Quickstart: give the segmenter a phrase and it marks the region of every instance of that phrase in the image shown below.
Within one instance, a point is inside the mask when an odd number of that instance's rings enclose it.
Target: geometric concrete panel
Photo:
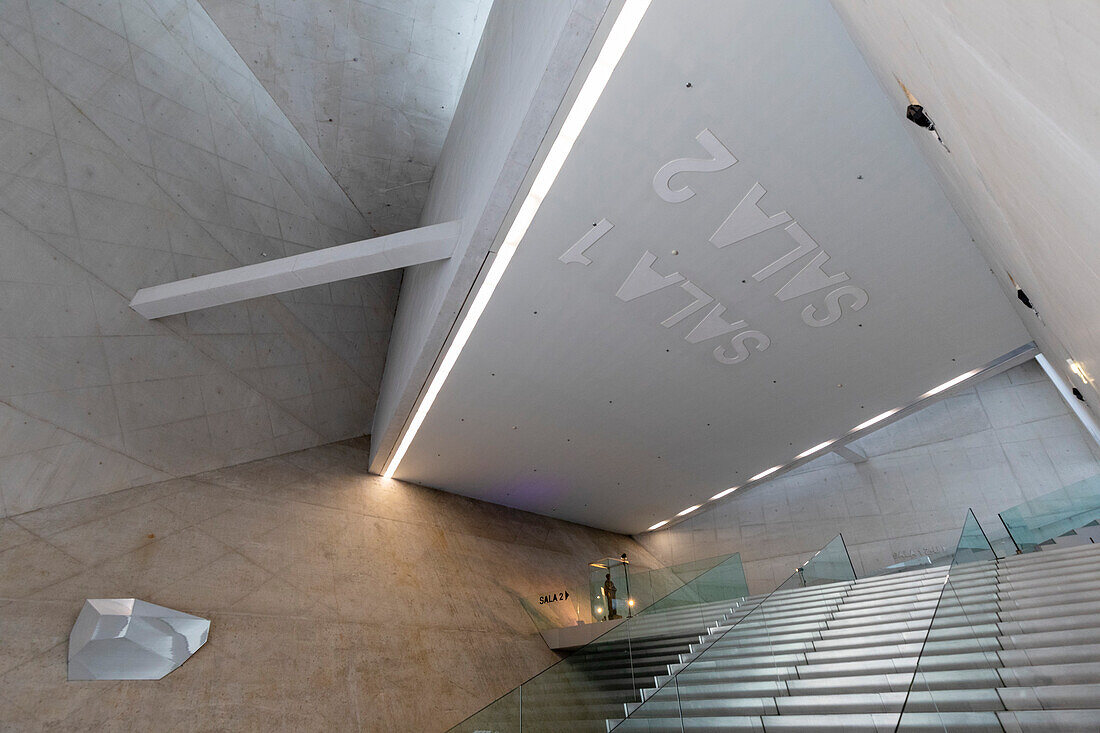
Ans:
[[[136,599],[87,599],[69,635],[68,680],[115,680],[160,679],[178,667],[205,643],[208,637],[210,621],[199,617]]]

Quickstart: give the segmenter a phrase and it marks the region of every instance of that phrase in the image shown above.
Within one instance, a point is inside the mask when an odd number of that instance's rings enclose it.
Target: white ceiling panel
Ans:
[[[654,1],[398,470],[397,477],[610,530],[637,532],[795,455],[1030,341],[904,129],[903,111],[889,104],[827,2]]]

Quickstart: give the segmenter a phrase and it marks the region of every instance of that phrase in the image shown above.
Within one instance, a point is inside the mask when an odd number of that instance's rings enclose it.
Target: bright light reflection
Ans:
[[[668,520],[663,520],[649,527],[647,531],[652,531],[660,528],[668,524]]]
[[[392,478],[421,426],[466,343],[538,209],[554,182],[617,64],[628,46],[651,0],[628,0],[617,18],[601,50],[528,192],[463,320],[458,329],[383,475],[387,478]]]
[[[695,505],[685,509],[681,511],[676,515],[677,517],[684,516],[700,508],[701,505]]]
[[[755,481],[770,475],[782,468],[782,465],[777,465],[762,472],[752,477],[749,481]]]
[[[719,499],[728,495],[739,488],[739,486],[735,486],[724,490],[711,497],[711,501]]]
[[[796,456],[796,459],[800,459],[806,457],[823,449],[836,442],[835,440],[828,440],[804,451]]]
[[[982,370],[976,369],[960,375],[953,379],[938,386],[922,395],[921,399],[930,397],[945,391],[958,384],[978,374]]]
[[[890,410],[868,420],[854,427],[851,432],[857,432],[880,422],[900,411],[900,407],[896,409]]]

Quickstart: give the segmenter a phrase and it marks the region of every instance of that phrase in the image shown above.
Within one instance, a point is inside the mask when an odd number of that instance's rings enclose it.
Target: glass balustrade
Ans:
[[[974,701],[980,699],[996,703],[1000,679],[996,671],[999,665],[997,582],[996,554],[972,511],[968,509],[963,528],[930,621],[916,656],[907,665],[903,656],[898,661],[913,670],[897,726],[896,731],[966,730],[981,731],[1003,731],[995,712],[973,712]]]
[[[727,554],[654,569],[639,569],[632,564],[622,564],[620,558],[610,558],[590,563],[590,578],[588,586],[576,585],[549,589],[536,600],[523,598],[518,600],[539,632],[608,621],[606,598],[602,588],[609,566],[614,569],[612,580],[616,587],[616,600],[619,617],[627,618],[636,614],[702,575],[708,574],[693,586],[692,595],[718,600],[732,588],[747,587],[740,563],[725,563],[734,555]],[[723,565],[722,571],[706,574],[719,565]]]
[[[807,663],[807,654],[856,581],[854,569],[842,539],[839,535],[767,595],[750,598],[706,644],[692,650],[692,654],[668,674],[658,678],[659,687],[644,692],[644,702],[630,706],[629,717],[610,721],[607,729],[622,733],[651,733],[702,729],[719,730],[724,727],[720,717],[748,725],[744,718],[780,714],[776,701],[789,699],[788,686],[799,682],[799,666]]]
[[[700,643],[710,630],[738,611],[748,591],[739,555],[731,555],[635,614],[613,626],[602,635],[453,728],[450,733],[587,733],[606,733],[607,721],[624,718],[626,705],[642,700],[642,691],[652,686],[654,678],[668,673],[669,665],[681,664],[680,654]],[[670,579],[664,575],[653,587]]]
[[[1059,543],[1059,539],[1071,533],[1081,537],[1081,542],[1100,541],[1100,484],[1100,476],[1094,476],[1033,499],[1000,513],[1001,520],[1020,552],[1034,552],[1044,545]]]

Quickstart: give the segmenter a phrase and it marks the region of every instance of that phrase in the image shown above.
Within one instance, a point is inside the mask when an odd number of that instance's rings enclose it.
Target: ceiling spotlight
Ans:
[[[1087,383],[1089,380],[1081,364],[1069,357],[1066,361],[1069,368],[1073,373],[1083,381]]]
[[[677,517],[684,516],[700,508],[701,505],[695,505],[685,509],[681,511],[676,515]]]
[[[652,531],[660,528],[667,524],[669,520],[663,520],[649,527],[647,531]]]
[[[828,440],[804,451],[796,456],[797,460],[806,457],[823,449],[835,442],[835,440]]]
[[[757,474],[749,479],[751,481],[755,481],[762,478],[766,477],[774,473],[782,468],[782,465],[777,465]]]
[[[890,410],[868,420],[854,427],[851,432],[857,432],[880,422],[900,411],[900,407],[895,409]]]
[[[716,500],[728,495],[739,488],[739,486],[735,486],[724,490],[711,497],[711,501]]]

